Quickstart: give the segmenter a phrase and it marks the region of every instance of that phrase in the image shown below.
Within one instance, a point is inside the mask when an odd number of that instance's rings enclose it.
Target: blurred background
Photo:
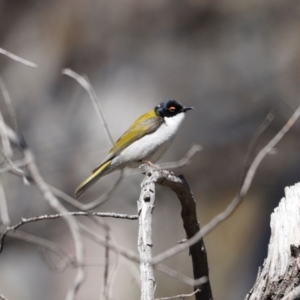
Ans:
[[[72,79],[61,74],[62,68],[69,68],[88,77],[99,98],[113,137],[117,139],[136,118],[163,100],[173,98],[196,109],[189,113],[173,145],[161,161],[178,161],[194,143],[204,147],[192,160],[191,164],[175,170],[175,174],[184,174],[195,195],[200,225],[205,224],[228,205],[237,191],[248,146],[253,135],[271,109],[277,108],[276,118],[262,137],[260,148],[277,133],[300,103],[300,3],[295,0],[238,1],[178,0],[116,0],[112,1],[96,0],[0,0],[0,47],[39,64],[37,69],[29,68],[0,55],[0,74],[10,94],[17,113],[19,125],[36,158],[42,175],[48,183],[72,195],[76,187],[106,155],[111,145],[85,91]],[[259,268],[267,254],[270,214],[284,195],[284,187],[298,182],[300,177],[299,135],[300,125],[299,121],[277,146],[276,154],[268,156],[260,166],[249,193],[234,215],[205,238],[208,255],[212,288],[215,299],[243,299],[254,283]],[[75,275],[75,270],[71,268],[59,273],[50,270],[36,251],[36,246],[8,237],[4,250],[0,256],[0,293],[9,299],[64,299]],[[154,254],[158,254],[184,238],[179,202],[171,191],[158,187],[154,220]],[[35,188],[23,185],[22,179],[10,174],[1,174],[12,225],[20,219],[53,212]],[[78,299],[99,299],[103,289],[104,253],[103,248],[84,238],[90,265],[87,269],[88,278],[79,292]],[[135,214],[142,176],[138,173],[126,177],[113,194],[109,202],[100,207],[99,211]],[[140,299],[139,288],[134,278],[139,276],[138,266],[131,267],[111,253],[110,264],[116,269],[111,299]],[[74,249],[70,233],[64,221],[42,221],[24,226],[22,230],[57,243],[72,253]],[[137,221],[107,220],[114,239],[120,245],[136,251],[138,225]],[[192,292],[192,288],[156,272],[157,289],[156,296],[163,297]],[[104,178],[82,197],[81,201],[87,203],[104,193],[119,174],[113,174]],[[185,252],[165,262],[169,266],[192,277],[190,256]],[[7,109],[1,94],[0,108],[9,124]],[[79,219],[91,227],[91,221]]]

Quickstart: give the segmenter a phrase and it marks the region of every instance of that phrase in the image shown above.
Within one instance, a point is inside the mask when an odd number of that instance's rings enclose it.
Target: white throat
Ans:
[[[164,118],[166,125],[174,130],[174,134],[177,131],[180,125],[184,119],[185,117],[185,113],[182,112],[172,117],[166,117]]]

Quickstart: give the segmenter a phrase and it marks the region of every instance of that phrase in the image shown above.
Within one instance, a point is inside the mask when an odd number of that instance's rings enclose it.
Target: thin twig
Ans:
[[[22,218],[22,220],[18,223],[13,226],[7,227],[5,231],[3,233],[0,239],[0,253],[2,252],[4,244],[4,241],[6,236],[9,232],[17,230],[20,227],[26,224],[43,220],[52,220],[60,218],[63,218],[67,216],[86,216],[107,217],[117,218],[121,219],[134,220],[138,219],[138,215],[119,214],[115,213],[111,213],[91,212],[66,212],[64,213],[48,215],[44,215],[28,218]]]
[[[5,85],[2,78],[0,76],[0,89],[7,107],[10,118],[13,125],[13,129],[17,132],[19,131],[18,127],[18,123],[15,110],[13,106],[11,98]]]
[[[23,170],[18,167],[23,166],[23,162],[24,162],[24,166],[31,162],[25,156],[22,163],[22,160],[18,162],[13,162],[6,154],[0,146],[0,151],[4,157],[5,159],[11,167],[12,168],[7,170],[18,176],[22,176],[24,184],[29,184],[28,180],[27,179],[28,173],[25,174]],[[23,151],[23,147],[25,142],[21,136],[22,135],[19,135],[12,129],[6,124],[6,130],[9,140],[15,145],[22,151]]]
[[[207,277],[200,278],[195,280],[176,271],[161,264],[157,264],[153,266],[156,270],[168,276],[176,279],[186,284],[191,286],[195,286],[200,285],[207,282]],[[140,261],[140,256],[134,252],[119,245],[112,241],[108,241],[108,245],[112,251],[113,251],[127,259],[137,263],[141,262]],[[86,237],[90,238],[92,241],[105,247],[106,245],[106,241],[104,237],[96,234],[90,229],[81,223],[80,226],[81,230],[85,233]]]
[[[184,156],[183,158],[176,162],[171,162],[161,163],[160,166],[163,169],[171,169],[181,167],[189,164],[191,160],[192,157],[198,152],[202,150],[202,146],[195,144],[196,145],[192,145],[192,146]]]
[[[55,196],[66,202],[79,210],[88,211],[93,209],[103,204],[109,200],[111,195],[119,184],[120,184],[124,176],[124,170],[121,170],[119,177],[117,179],[111,186],[108,190],[97,199],[89,203],[85,204],[80,203],[78,200],[68,195],[62,191],[46,183],[48,187]],[[23,162],[17,163],[12,162],[5,154],[3,154],[8,163],[12,166],[12,170],[15,175],[21,176],[25,179],[27,175],[22,170],[17,167],[19,166],[23,166]],[[7,131],[8,136],[11,141],[19,147],[22,148],[21,142],[17,134],[10,127],[6,125]],[[25,156],[24,161],[24,166],[31,162]],[[8,170],[10,170],[7,166]],[[0,150],[1,152],[1,147]],[[5,169],[6,171],[6,166]],[[1,172],[1,167],[0,170]]]
[[[60,246],[46,239],[41,238],[25,232],[18,230],[19,231],[8,232],[8,236],[14,238],[28,242],[33,244],[37,246],[39,253],[42,257],[42,258],[50,269],[54,271],[61,272],[65,270],[68,266],[77,267],[77,263],[74,257],[72,256],[65,250]],[[50,262],[46,254],[46,251],[53,253],[61,259],[59,263],[54,266],[52,261]],[[103,265],[107,262],[101,262],[103,263],[86,258],[83,264],[85,266],[90,266]]]
[[[3,151],[7,157],[11,157],[13,152],[12,151],[11,144],[10,146],[10,141],[8,136],[7,127],[4,121],[3,115],[2,114],[0,110],[0,132],[1,140],[3,147]]]
[[[125,248],[121,246],[110,240],[108,241],[102,236],[95,234],[91,229],[86,226],[82,224],[80,224],[80,228],[82,232],[84,232],[86,237],[88,237],[93,241],[105,247],[106,247],[107,243],[111,250],[125,257],[130,260],[137,262],[139,262],[140,258],[138,254],[137,254],[133,251]]]
[[[11,237],[15,238],[37,245],[37,246],[45,249],[53,253],[59,257],[63,260],[65,265],[77,265],[76,262],[75,258],[72,256],[65,250],[60,246],[50,241],[28,233],[21,231],[13,231],[15,232],[10,232],[7,234]]]
[[[109,261],[110,250],[108,246],[108,243],[110,239],[110,231],[108,230],[107,229],[105,237],[107,245],[105,248],[105,263],[104,273],[103,296],[103,300],[106,300],[108,295],[107,290],[108,292],[108,285],[107,285],[109,274],[109,265],[108,261]]]
[[[25,174],[25,173],[20,167],[26,166],[28,163],[29,162],[25,159],[22,159],[18,161],[13,161],[6,155],[1,147],[0,146],[0,151],[5,159],[8,163],[7,165],[2,165],[4,166],[0,167],[0,173],[5,172],[10,172],[18,176],[22,177],[24,185],[29,185],[29,184],[27,176],[29,174]]]
[[[299,106],[288,121],[284,126],[264,148],[257,154],[250,167],[247,173],[244,181],[241,188],[238,193],[232,201],[227,207],[224,211],[215,217],[206,225],[193,237],[189,239],[186,243],[178,245],[167,250],[153,258],[152,263],[154,264],[158,263],[183,251],[187,249],[196,243],[210,232],[231,215],[235,210],[241,202],[247,193],[250,187],[257,169],[263,159],[266,155],[270,153],[275,146],[284,136],[294,124],[300,116],[300,106]]]
[[[77,81],[88,93],[100,120],[104,128],[108,138],[112,146],[114,143],[114,141],[108,127],[99,101],[95,92],[87,78],[86,78],[82,76],[70,69],[63,69],[62,72],[63,75],[66,75],[71,77]]]
[[[1,294],[0,295],[0,300],[7,300],[7,298]]]
[[[9,159],[9,163],[4,165],[0,166],[0,173],[3,173],[8,172],[14,170],[14,171],[18,171],[18,174],[23,175],[24,175],[24,172],[18,167],[23,167],[27,165],[28,163],[29,162],[23,159],[17,161],[13,161],[11,160],[6,156],[5,155],[5,159],[7,160]],[[3,154],[5,153],[1,151],[2,149],[0,148],[0,150]]]
[[[54,210],[61,214],[66,214],[64,218],[70,230],[73,237],[75,248],[76,258],[78,265],[76,277],[75,276],[73,287],[69,291],[67,295],[67,300],[73,300],[85,278],[85,275],[83,267],[84,253],[84,247],[80,233],[78,224],[75,219],[67,214],[67,210],[59,201],[54,195],[42,177],[35,162],[35,158],[32,152],[28,147],[26,142],[23,137],[19,135],[17,144],[23,152],[24,158],[29,162],[27,166],[28,171],[32,181],[48,203]]]
[[[169,169],[178,168],[183,166],[189,164],[193,156],[198,152],[202,150],[202,146],[195,144],[196,145],[192,145],[190,149],[187,152],[180,160],[173,162],[168,162],[162,163],[159,165],[161,169]],[[138,170],[130,169],[126,171],[126,175],[131,175],[140,173],[140,170]]]
[[[37,250],[40,256],[43,261],[47,266],[50,270],[60,273],[64,271],[67,267],[72,266],[76,268],[77,268],[77,263],[75,259],[73,258],[72,262],[69,258],[70,257],[63,257],[58,263],[53,260],[49,253],[47,248],[39,246],[38,245]],[[83,263],[84,265],[86,264],[84,263]]]
[[[120,265],[131,275],[134,280],[134,281],[140,290],[141,285],[140,278],[140,272],[138,267],[126,258],[121,256],[120,257]],[[113,287],[111,283],[111,285],[111,290]]]
[[[7,205],[7,203],[4,190],[1,181],[0,182],[0,223],[7,226],[10,224],[10,220]]]
[[[37,64],[34,63],[30,61],[20,57],[8,51],[3,49],[4,48],[0,48],[0,54],[2,54],[8,57],[17,62],[21,63],[25,65],[33,68],[37,68]]]
[[[50,187],[52,191],[57,197],[73,206],[74,207],[80,210],[84,211],[88,211],[94,209],[108,201],[118,185],[119,185],[124,177],[124,173],[122,169],[119,176],[117,179],[105,193],[95,200],[89,203],[85,204],[80,203],[78,200],[68,195],[62,191],[52,186],[50,186]]]
[[[240,186],[239,189],[241,189],[248,171],[254,158],[256,153],[256,149],[258,145],[259,140],[267,128],[274,119],[276,111],[275,109],[272,109],[270,113],[268,114],[266,118],[256,131],[250,142],[249,146],[247,151],[242,174],[240,182]]]
[[[111,299],[112,299],[112,294],[114,287],[114,282],[116,278],[117,273],[119,264],[119,256],[116,252],[116,260],[114,266],[113,265],[110,269],[110,272],[108,277],[107,279],[107,283],[105,287],[104,285],[104,300]],[[107,248],[109,248],[108,246]],[[102,299],[101,297],[100,299]]]
[[[155,271],[156,270],[170,277],[178,280],[188,285],[193,287],[202,285],[208,282],[208,278],[205,276],[202,277],[197,279],[194,279],[183,274],[166,266],[162,264],[156,264],[155,266],[154,264]]]
[[[200,289],[198,289],[193,292],[189,294],[183,294],[169,297],[157,298],[154,300],[169,300],[178,298],[183,299],[190,297],[194,295],[200,291]]]

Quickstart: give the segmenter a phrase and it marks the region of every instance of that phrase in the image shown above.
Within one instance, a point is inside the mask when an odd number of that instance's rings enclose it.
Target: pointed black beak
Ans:
[[[187,112],[186,111],[194,109],[193,107],[183,107],[182,110],[183,112]]]

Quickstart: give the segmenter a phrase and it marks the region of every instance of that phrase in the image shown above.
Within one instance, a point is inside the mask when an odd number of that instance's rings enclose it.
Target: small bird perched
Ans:
[[[143,161],[154,163],[161,158],[170,146],[177,131],[185,116],[186,111],[193,109],[193,107],[185,107],[175,100],[166,100],[155,107],[155,108],[139,117],[129,128],[116,142],[105,159],[93,170],[91,175],[78,186],[75,192],[76,199],[80,197],[84,191],[94,184],[98,180],[102,177],[116,170],[124,169],[125,167],[134,168],[138,167]]]

